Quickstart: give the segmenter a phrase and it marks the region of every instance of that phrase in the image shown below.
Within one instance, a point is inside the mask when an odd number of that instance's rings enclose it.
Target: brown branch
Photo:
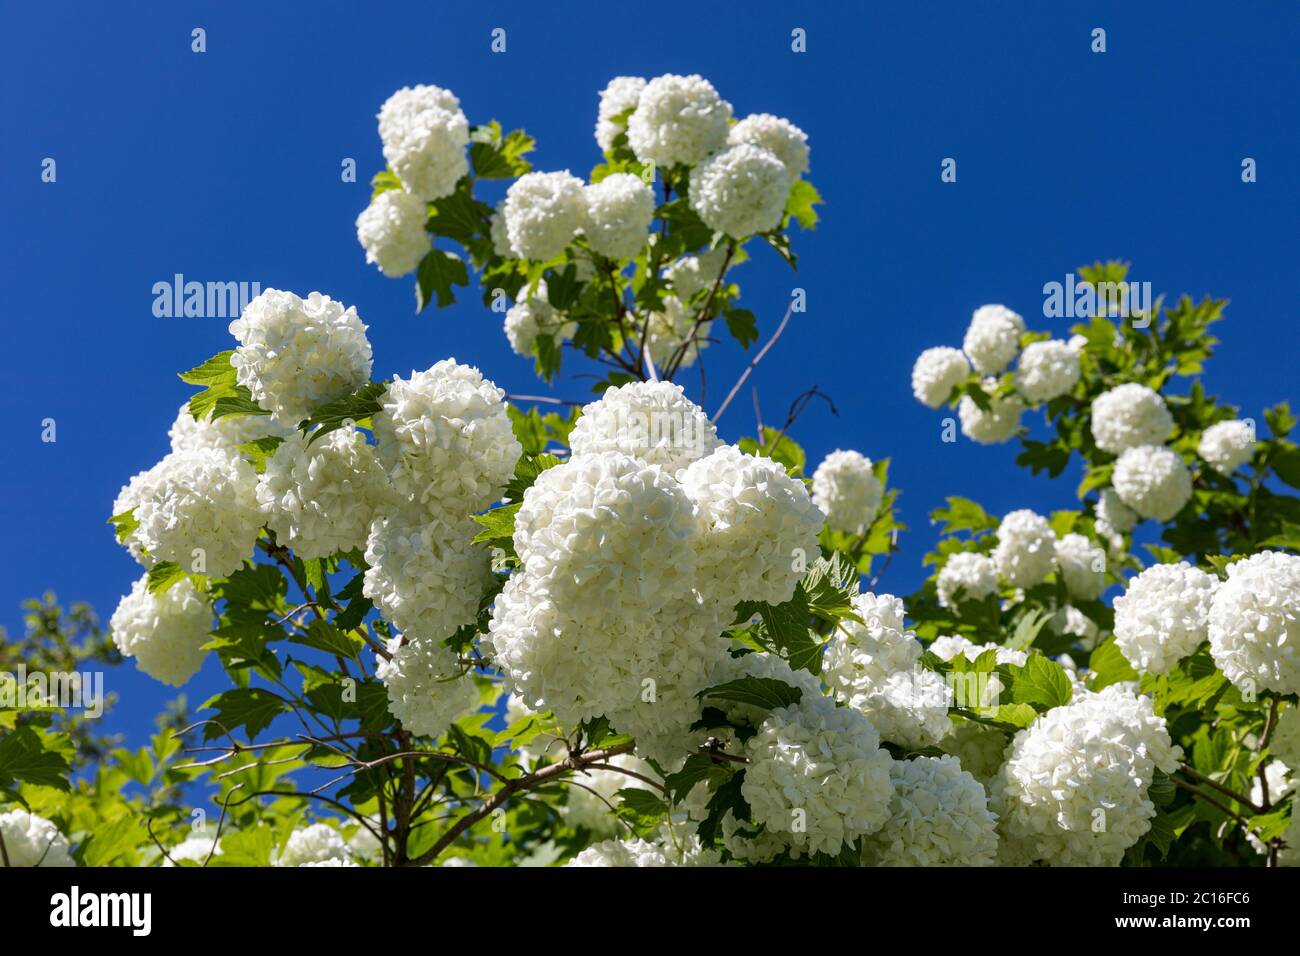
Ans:
[[[727,395],[722,404],[712,417],[712,421],[716,423],[729,406],[735,396],[753,371],[779,339],[789,322],[793,312],[793,300],[788,307],[780,324],[772,336],[742,373]]]

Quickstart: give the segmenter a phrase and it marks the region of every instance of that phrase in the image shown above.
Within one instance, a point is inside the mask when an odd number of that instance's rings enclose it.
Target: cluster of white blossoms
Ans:
[[[996,566],[989,556],[974,552],[960,552],[951,555],[940,570],[936,582],[937,598],[941,607],[949,608],[957,606],[958,600],[981,601],[998,590],[998,575]]]
[[[181,404],[175,419],[168,432],[171,452],[182,452],[214,449],[235,453],[240,445],[266,437],[286,438],[295,433],[293,427],[283,425],[264,415],[227,415],[214,420],[210,413],[203,419],[195,419],[187,403]]]
[[[598,117],[595,132],[595,139],[603,152],[610,151],[617,136],[625,130],[625,121],[619,121],[620,117],[628,113],[637,106],[642,92],[648,83],[644,78],[632,76],[619,76],[611,80],[599,95]]]
[[[728,148],[699,165],[692,171],[690,183],[690,204],[706,225],[733,238],[740,239],[772,230],[780,225],[791,184],[791,178],[786,166],[776,154],[760,146],[745,142]]]
[[[1219,584],[1217,578],[1184,562],[1175,564],[1159,564],[1146,569],[1129,581],[1125,592],[1114,600],[1114,632],[1116,645],[1133,667],[1142,673],[1167,674],[1179,661],[1193,653],[1207,638],[1211,603]]]
[[[432,249],[432,241],[425,227],[428,216],[428,205],[420,197],[400,189],[388,189],[376,196],[369,206],[360,213],[356,221],[357,237],[366,253],[366,262],[377,265],[385,277],[396,278],[413,272],[427,253]]]
[[[71,848],[66,838],[54,823],[20,807],[0,814],[0,831],[9,867],[73,867],[77,865],[71,855]]]
[[[675,296],[664,296],[662,309],[650,312],[644,321],[646,351],[657,368],[664,368],[670,361],[677,360],[681,368],[690,368],[699,357],[700,351],[708,346],[713,320],[697,321],[696,313]]]
[[[852,608],[862,621],[844,620],[827,644],[822,667],[823,680],[836,698],[868,717],[883,739],[915,750],[936,743],[952,729],[948,711],[951,695],[942,675],[919,666],[923,648],[913,632],[905,629],[903,604],[897,597],[867,593],[855,596]]]
[[[1021,509],[1009,513],[1003,518],[996,532],[997,542],[992,557],[999,574],[1006,582],[1015,587],[1030,587],[1044,581],[1053,571],[1056,564],[1056,536],[1047,520],[1031,510]]]
[[[749,115],[734,125],[728,133],[728,145],[750,144],[768,150],[780,160],[793,181],[808,171],[810,154],[806,133],[785,119],[766,113]]]
[[[1002,305],[984,305],[975,310],[963,340],[963,350],[976,371],[983,375],[995,375],[1005,369],[1016,356],[1019,350],[1020,337],[1025,331],[1025,320],[1018,314]]]
[[[1002,838],[999,862],[1020,865],[1037,861],[1066,866],[1118,865],[1125,851],[1149,829],[1156,810],[1147,793],[1156,769],[1172,774],[1181,758],[1181,749],[1172,743],[1163,718],[1155,716],[1151,699],[1136,694],[1131,685],[1114,684],[1096,693],[1076,688],[1072,701],[1041,714],[1030,727],[1015,734],[1006,762],[992,788]]]
[[[1023,400],[1017,394],[995,395],[997,384],[995,379],[987,378],[982,381],[982,388],[988,397],[988,408],[982,408],[971,395],[963,395],[958,404],[958,415],[963,435],[980,444],[1000,444],[1008,441],[1020,431],[1021,417],[1025,408]]]
[[[607,840],[590,845],[565,864],[566,867],[582,868],[593,867],[711,867],[720,865],[721,859],[717,850],[702,848],[697,836],[666,823],[652,839]]]
[[[889,819],[893,785],[890,777],[891,757],[880,745],[880,735],[866,716],[852,708],[838,708],[828,698],[818,697],[773,710],[745,747],[749,762],[741,789],[755,822],[807,852],[834,854],[860,837],[878,831]]]
[[[364,433],[355,428],[341,428],[308,445],[307,438],[296,434],[278,445],[257,482],[256,496],[267,526],[276,533],[278,544],[292,548],[299,558],[309,560],[364,547],[371,522],[377,510],[384,507],[391,492],[386,475]]]
[[[928,407],[936,409],[949,399],[953,389],[964,382],[970,373],[970,363],[964,354],[958,349],[946,346],[925,349],[914,363],[911,380],[913,393],[917,400]]]
[[[1007,664],[1023,667],[1029,658],[1027,652],[1001,646],[993,643],[977,644],[964,636],[956,635],[940,635],[926,649],[944,661],[952,661],[959,653],[972,663],[985,653],[991,650],[995,652],[996,664]]]
[[[216,837],[215,830],[208,827],[191,833],[178,844],[168,849],[162,863],[162,867],[175,867],[179,862],[188,861],[203,865],[211,858],[222,855],[221,840]]]
[[[504,322],[505,333],[513,351],[523,357],[532,356],[538,336],[550,335],[557,344],[571,339],[577,327],[576,323],[569,320],[549,303],[547,286],[545,280],[540,280],[530,293],[527,287],[521,290],[515,302],[507,311]]]
[[[1189,471],[1179,455],[1170,448],[1153,445],[1141,445],[1125,450],[1119,457],[1112,475],[1112,486],[1122,502],[1139,516],[1165,522],[1176,516],[1190,500],[1192,493],[1192,479]]]
[[[341,834],[333,827],[324,823],[316,823],[293,831],[289,836],[283,848],[273,859],[273,865],[280,867],[297,867],[310,864],[321,865],[346,865],[351,861],[350,852]]]
[[[469,125],[456,95],[432,84],[398,89],[382,106],[378,118],[384,157],[407,191],[425,201],[433,201],[451,194],[461,178],[469,173],[466,151],[469,140]]]
[[[211,638],[213,610],[206,596],[197,591],[189,578],[182,579],[163,591],[149,593],[146,577],[133,583],[131,592],[120,601],[110,620],[110,630],[115,644],[124,657],[135,659],[137,668],[154,679],[173,687],[181,687],[200,669],[206,654],[204,646]]]
[[[378,657],[375,672],[386,688],[390,713],[400,721],[404,728],[417,735],[435,737],[443,733],[455,720],[476,708],[479,702],[478,690],[471,677],[456,673],[457,662],[449,649],[430,639],[407,636],[405,640],[395,637],[387,642],[388,658]]]
[[[532,172],[524,174],[509,187],[503,209],[508,240],[516,257],[541,261],[550,259],[563,251],[587,223],[587,197],[582,180],[567,171],[556,172]]]
[[[960,719],[954,721],[953,731],[938,744],[940,750],[957,758],[962,768],[987,788],[997,775],[1005,761],[1009,738],[999,730],[971,721]]]
[[[883,484],[873,473],[871,460],[854,450],[835,450],[826,456],[814,473],[812,481],[813,500],[825,515],[828,526],[834,530],[859,535],[868,528],[877,516],[883,500]]]
[[[1300,556],[1271,551],[1264,551],[1235,562],[1227,567],[1227,579],[1220,584],[1214,596],[1209,613],[1209,636],[1211,653],[1216,664],[1235,686],[1256,692],[1266,690],[1281,694],[1300,694]]]
[[[1071,391],[1080,379],[1080,353],[1068,343],[1060,340],[1035,341],[1024,348],[1017,362],[1016,388],[1030,403],[1039,403],[1052,400]]]
[[[639,162],[661,166],[694,165],[725,146],[731,126],[732,107],[718,95],[712,84],[699,75],[682,76],[667,74],[652,79],[641,89],[634,109],[627,121],[628,143]]]
[[[997,851],[996,816],[988,809],[988,798],[983,785],[964,769],[957,758],[946,755],[941,757],[923,757],[893,762],[890,772],[894,790],[890,803],[890,817],[883,827],[863,841],[863,860],[870,866],[992,866]]]
[[[585,232],[589,244],[595,252],[615,259],[634,257],[644,243],[655,212],[655,197],[652,189],[637,176],[627,173],[615,173],[584,188],[587,206]]]
[[[1168,438],[1173,428],[1173,420],[1162,397],[1150,388],[1137,383],[1126,383],[1111,389],[1095,398],[1091,406],[1091,429],[1097,448],[1118,455],[1127,450],[1146,445],[1162,445]]]
[[[1225,476],[1230,475],[1252,458],[1255,444],[1255,433],[1252,423],[1239,420],[1217,422],[1203,432],[1198,445],[1198,455],[1217,472]]]
[[[1113,488],[1102,489],[1094,509],[1095,526],[1099,534],[1107,538],[1129,533],[1140,519],[1137,513],[1127,506]]]
[[[720,248],[678,258],[663,270],[663,277],[670,283],[679,301],[686,302],[715,285],[722,273],[723,266],[726,262],[726,251]]]
[[[574,457],[605,452],[619,452],[661,467],[669,474],[675,476],[691,463],[708,455],[722,444],[708,416],[685,396],[682,387],[672,383],[632,383],[607,390],[601,400],[585,406],[569,437],[571,451]]]
[[[1104,549],[1082,534],[1070,533],[1057,540],[1055,547],[1055,559],[1061,577],[1071,598],[1081,600],[1093,600],[1099,597],[1105,589],[1106,553]]]

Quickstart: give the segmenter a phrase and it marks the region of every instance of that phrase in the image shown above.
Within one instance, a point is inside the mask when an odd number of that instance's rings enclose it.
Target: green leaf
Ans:
[[[737,609],[738,620],[742,622],[757,614],[763,620],[762,636],[766,638],[765,646],[787,660],[793,669],[803,668],[816,675],[820,670],[821,644],[813,638],[809,625],[811,614],[802,586],[798,586],[792,600],[776,606],[761,602],[742,602]]]
[[[1073,688],[1069,677],[1060,665],[1039,654],[1032,654],[1022,668],[1010,667],[1014,680],[1012,691],[1013,702],[1031,704],[1041,711],[1068,703],[1072,696]]]
[[[190,413],[197,420],[209,419],[214,420],[229,415],[265,415],[270,414],[255,403],[246,387],[238,385],[236,370],[229,362],[234,350],[229,350],[217,354],[200,365],[180,374],[180,378],[188,384],[204,386],[203,390],[191,397],[189,404]]]
[[[726,309],[724,313],[725,321],[729,332],[732,336],[742,347],[746,349],[758,339],[757,319],[752,311],[745,309]]]
[[[267,462],[284,440],[281,436],[265,436],[239,445],[238,449],[246,460],[252,464],[256,472],[260,474],[265,472]]]
[[[320,619],[311,620],[305,633],[295,632],[290,635],[290,641],[348,659],[357,660],[364,643],[361,639],[346,633],[330,622]]]
[[[800,179],[792,184],[785,206],[786,225],[792,217],[804,230],[812,230],[817,226],[818,216],[814,207],[823,203],[822,197],[813,185],[806,180]]]
[[[388,387],[389,382],[369,382],[344,398],[320,406],[311,417],[300,423],[299,428],[307,438],[308,446],[331,432],[349,424],[357,426],[382,410],[382,398]]]
[[[129,813],[106,825],[97,825],[89,840],[85,843],[82,857],[85,865],[91,867],[108,866],[133,851],[136,846],[148,839],[139,819]]]
[[[620,800],[617,811],[618,817],[628,823],[638,835],[643,835],[656,829],[664,820],[670,811],[668,805],[650,790],[634,788],[622,788],[615,794]]]
[[[260,688],[236,688],[214,696],[204,703],[200,709],[215,709],[214,722],[204,726],[204,740],[210,740],[225,736],[226,732],[232,733],[240,727],[246,728],[249,739],[253,739],[278,716],[288,710],[288,703],[276,694]]]
[[[201,364],[185,372],[179,373],[180,379],[188,384],[210,387],[215,385],[234,384],[236,380],[236,370],[230,360],[235,355],[235,350],[226,350],[213,356]]]
[[[727,700],[759,707],[768,710],[789,706],[798,703],[802,696],[802,689],[790,686],[779,679],[748,676],[708,688],[695,695],[702,699]]]
[[[485,529],[470,540],[477,543],[499,543],[504,540],[512,543],[516,516],[523,502],[514,502],[508,505],[493,509],[483,514],[473,516],[473,520]]]
[[[1112,636],[1097,646],[1091,653],[1088,664],[1090,689],[1100,690],[1109,685],[1122,682],[1137,680],[1139,675],[1120,650]]]
[[[515,130],[502,137],[500,124],[494,120],[485,126],[474,128],[471,132],[470,160],[475,176],[481,179],[501,179],[521,176],[531,170],[531,163],[523,157],[534,149],[535,139],[522,130]]]
[[[119,544],[125,543],[128,537],[139,527],[139,523],[134,514],[135,509],[131,508],[127,511],[111,517],[108,521],[114,528],[116,537]]]
[[[671,797],[674,804],[680,803],[698,782],[707,781],[712,788],[725,781],[731,774],[729,770],[706,755],[694,754],[687,758],[681,770],[666,777],[665,786]]]
[[[391,189],[402,189],[403,185],[399,177],[390,169],[386,169],[376,174],[371,180],[372,190],[371,203],[381,193]]]
[[[984,508],[973,500],[958,496],[951,496],[946,499],[947,507],[934,510],[930,516],[932,523],[941,523],[940,533],[947,535],[962,531],[977,532],[996,530],[999,526],[999,519],[987,513]]]
[[[11,789],[15,780],[38,786],[45,786],[64,791],[70,790],[69,776],[71,768],[63,753],[47,747],[47,740],[29,727],[21,727],[0,737],[0,788]]]
[[[1300,447],[1293,445],[1283,445],[1279,444],[1275,450],[1270,462],[1274,471],[1282,481],[1294,488],[1300,488]]]
[[[452,253],[436,248],[428,252],[420,262],[417,273],[417,312],[424,310],[435,296],[439,308],[445,307],[455,302],[452,286],[469,286],[467,266],[461,258]]]
[[[160,562],[149,569],[147,576],[147,591],[152,594],[160,594],[166,592],[170,587],[186,577],[186,572],[175,562]]]

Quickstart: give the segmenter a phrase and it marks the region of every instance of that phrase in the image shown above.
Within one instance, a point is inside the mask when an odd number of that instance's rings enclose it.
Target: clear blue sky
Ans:
[[[195,3],[69,4],[8,4],[0,18],[0,231],[5,335],[0,412],[5,431],[0,510],[0,622],[20,628],[19,600],[47,589],[94,604],[105,620],[140,570],[115,543],[105,520],[119,485],[167,451],[166,427],[189,390],[174,375],[230,344],[223,319],[155,319],[151,286],[179,272],[199,281],[255,281],[304,294],[317,289],[356,307],[370,327],[379,377],[426,367],[448,354],[477,365],[508,390],[537,391],[528,363],[510,354],[498,320],[468,295],[454,309],[414,316],[411,281],[389,281],[365,265],[352,226],[382,159],[373,115],[398,86],[431,82],[454,89],[472,123],[494,118],[538,136],[537,166],[585,173],[599,158],[592,137],[598,91],[614,74],[705,73],[738,111],[785,114],[810,133],[813,179],[827,200],[820,229],[798,239],[799,277],[762,252],[737,275],[766,336],[778,321],[792,285],[805,287],[810,305],[755,377],[769,421],[813,383],[835,397],[838,419],[815,405],[796,429],[814,461],[837,446],[890,457],[909,534],[882,587],[906,594],[924,579],[918,560],[935,539],[925,515],[951,493],[973,496],[993,511],[1071,507],[1074,482],[1035,479],[1013,467],[1013,448],[941,444],[939,416],[912,401],[908,379],[913,357],[930,344],[958,344],[973,307],[1003,301],[1038,327],[1065,332],[1041,315],[1042,285],[1095,258],[1125,257],[1157,291],[1219,294],[1233,300],[1206,383],[1258,418],[1263,406],[1294,395],[1300,163],[1297,5],[1293,3],[993,4],[939,3],[808,6],[786,3],[646,5],[528,4]],[[123,701],[109,725],[139,742],[170,691],[126,667],[107,678]],[[712,409],[745,361],[734,344],[708,352]],[[754,428],[747,395],[722,421],[730,440]],[[197,703],[221,684],[213,660],[187,689]],[[1243,185],[1239,166],[1244,156],[1258,160],[1259,182]],[[342,158],[357,159],[361,183],[340,182]],[[958,183],[939,182],[942,158],[958,159]],[[1109,52],[1090,53],[1090,30],[1105,27]],[[791,28],[807,30],[808,53],[789,52]],[[489,52],[489,31],[507,29],[507,53]],[[206,28],[208,52],[190,53],[190,30]],[[40,443],[42,418],[57,419],[57,444]],[[58,183],[40,182],[42,158],[57,159]],[[585,398],[584,383],[568,381],[555,394]]]

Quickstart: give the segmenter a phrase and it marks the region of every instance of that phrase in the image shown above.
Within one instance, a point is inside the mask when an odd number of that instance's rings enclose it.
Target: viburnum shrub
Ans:
[[[595,137],[604,159],[586,177],[531,168],[529,135],[467,120],[454,93],[428,85],[397,91],[378,113],[386,166],[356,227],[367,260],[391,278],[413,274],[418,308],[447,305],[474,280],[512,347],[551,382],[569,352],[605,368],[590,404],[540,409],[454,359],[379,380],[362,315],[325,295],[265,290],[229,328],[237,345],[181,375],[199,390],[176,417],[170,454],[122,488],[110,521],[143,570],[110,621],[116,650],[157,681],[181,687],[214,655],[231,682],[182,727],[173,719],[148,749],[114,751],[72,785],[73,748],[57,713],[1,714],[0,787],[17,805],[0,816],[0,846],[9,864],[366,866],[552,864],[579,866],[1273,864],[1294,859],[1289,769],[1300,761],[1300,500],[1300,456],[1285,403],[1266,412],[1267,438],[1193,378],[1211,354],[1223,302],[1183,300],[1138,316],[1099,315],[1055,341],[1000,304],[978,307],[962,342],[926,350],[911,374],[914,394],[977,443],[1021,442],[1017,464],[1054,476],[1081,464],[1080,508],[994,516],[962,497],[933,513],[943,532],[924,587],[904,599],[874,589],[900,533],[886,460],[839,448],[812,471],[789,430],[819,392],[799,396],[782,425],[730,443],[716,423],[790,318],[789,310],[712,416],[676,380],[724,338],[754,350],[759,320],[741,305],[734,270],[765,244],[794,267],[793,236],[817,223],[806,135],[788,120],[762,113],[740,118],[702,76],[617,77],[601,94]],[[1125,281],[1123,264],[1084,268],[1087,287]]]

